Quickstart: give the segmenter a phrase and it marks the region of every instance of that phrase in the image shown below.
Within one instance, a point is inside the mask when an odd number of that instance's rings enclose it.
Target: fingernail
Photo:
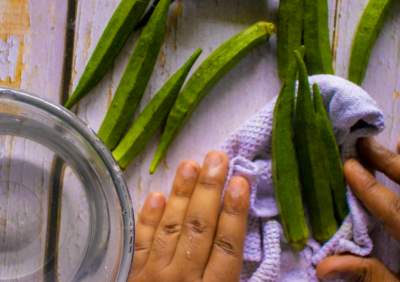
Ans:
[[[220,172],[221,167],[222,169],[223,159],[223,158],[221,154],[219,153],[210,153],[207,157],[205,162],[207,166],[207,174],[212,177],[217,176]]]
[[[164,199],[162,194],[160,193],[152,193],[150,194],[149,203],[149,207],[152,209],[156,209],[162,207],[164,203]]]
[[[192,163],[188,162],[186,162],[183,167],[182,170],[182,175],[185,180],[191,180],[196,178],[198,173],[197,169],[196,168]]]
[[[228,196],[228,203],[230,207],[234,210],[241,210],[246,207],[248,203],[244,200],[246,200],[247,186],[247,184],[245,184],[243,179],[239,178],[233,178],[230,183],[227,190]]]
[[[233,200],[238,200],[243,196],[244,192],[244,191],[243,187],[237,184],[230,186],[228,189],[230,195]]]

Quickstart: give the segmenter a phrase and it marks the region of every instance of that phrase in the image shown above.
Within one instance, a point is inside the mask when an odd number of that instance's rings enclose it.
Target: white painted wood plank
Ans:
[[[65,242],[60,247],[59,264],[63,267],[59,268],[59,276],[62,281],[67,281],[70,273],[76,271],[76,266],[80,264],[82,258],[79,254],[87,243],[89,217],[89,213],[67,212],[67,206],[72,204],[81,206],[83,211],[87,203],[85,202],[86,196],[82,195],[83,187],[77,178],[72,175],[70,170],[65,176],[64,180],[63,201],[63,213],[69,213],[68,219],[62,217],[61,230],[61,242]],[[78,2],[77,12],[75,26],[75,36],[73,64],[72,82],[71,89],[76,85],[99,39],[110,17],[120,1],[118,0],[87,0]],[[131,50],[133,41],[130,41],[122,52],[114,66],[105,77],[91,92],[91,93],[80,102],[76,110],[77,114],[82,120],[90,125],[92,129],[97,130],[100,125],[107,107],[111,101],[112,94],[116,86],[114,81],[118,82],[125,65],[128,54]],[[95,277],[89,277],[93,281],[114,281],[115,272],[110,269],[114,268],[110,265],[109,268],[98,269]],[[69,230],[72,222],[76,225]]]
[[[90,0],[86,1],[78,1],[77,19],[75,24],[76,28],[73,68],[73,87],[76,85],[93,51],[102,32],[116,7],[119,2],[118,0]],[[127,46],[122,52],[121,56],[118,57],[113,69],[109,71],[105,78],[93,89],[89,95],[82,100],[79,104],[76,111],[79,117],[86,122],[96,131],[101,124],[105,110],[111,101],[111,97],[116,85],[119,81],[122,72],[125,66],[128,55],[132,49],[132,42],[128,42]]]
[[[7,206],[2,204],[1,219],[4,224],[0,228],[0,240],[6,239],[6,245],[10,245],[15,240],[16,249],[6,251],[1,247],[0,252],[0,280],[13,273],[18,273],[20,277],[14,281],[41,281],[42,275],[40,268],[43,264],[46,232],[48,187],[49,179],[48,175],[53,154],[38,144],[18,138],[0,138],[0,167],[2,192],[7,192],[6,197],[2,198],[2,203],[6,202]],[[53,102],[59,102],[64,54],[64,46],[66,11],[66,0],[2,0],[0,4],[0,85],[15,88],[21,88]],[[24,234],[29,234],[32,228],[31,239],[24,238]],[[7,185],[10,180],[13,184]]]

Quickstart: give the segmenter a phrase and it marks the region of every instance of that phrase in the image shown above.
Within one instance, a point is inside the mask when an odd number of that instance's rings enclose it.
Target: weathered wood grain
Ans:
[[[1,137],[0,142],[0,192],[1,196],[0,215],[0,241],[3,242],[0,247],[0,280],[20,277],[16,281],[42,281],[42,268],[44,259],[47,213],[47,191],[49,183],[49,172],[53,153],[39,144],[19,138],[11,137]],[[65,21],[66,2],[62,0],[2,0],[0,4],[0,86],[24,89],[41,97],[53,102],[59,102],[64,53]],[[26,234],[31,234],[29,238],[25,238]]]
[[[193,159],[200,162],[207,151],[217,149],[229,134],[279,92],[280,84],[276,70],[276,38],[272,37],[269,43],[256,49],[225,77],[218,84],[202,102],[171,147],[165,161],[154,176],[148,175],[148,168],[158,140],[158,136],[128,169],[126,175],[136,212],[149,191],[161,191],[168,195],[176,167],[181,159]],[[67,0],[2,0],[0,4],[0,85],[25,89],[53,102],[59,102],[61,93]],[[250,24],[261,19],[276,21],[277,0],[177,0],[170,11],[167,37],[149,86],[142,103],[142,108],[161,85],[185,60],[198,46],[205,50],[196,66],[216,47],[226,39]],[[383,143],[393,148],[398,139],[400,83],[398,74],[400,70],[400,16],[400,4],[396,3],[373,52],[364,87],[376,99],[386,115],[387,129],[379,138]],[[76,84],[91,53],[108,20],[119,1],[115,0],[80,0],[78,4],[75,37],[72,80]],[[0,143],[0,178],[11,176],[20,180],[24,175],[40,186],[47,187],[47,173],[50,168],[51,153],[35,145],[11,138],[1,138]],[[352,38],[356,25],[367,0],[330,0],[330,20],[333,51],[337,74],[346,77]],[[98,129],[135,43],[138,34],[132,36],[115,63],[113,68],[88,97],[83,100],[76,109],[78,115],[94,129]],[[85,241],[85,214],[73,213],[68,217],[62,218],[62,228],[66,228],[81,216],[82,225],[76,224],[67,232],[61,231],[61,268],[58,275],[62,281],[69,280],[68,272],[73,270],[79,259],[80,240]],[[0,239],[13,231],[12,227],[5,224],[10,216],[5,208],[11,200],[10,188],[0,184]],[[81,197],[79,189],[70,188],[79,184],[67,169],[64,184],[63,208],[67,208]],[[42,204],[38,209],[40,221],[46,222],[46,201],[47,191],[38,189],[35,194]],[[378,246],[391,243],[378,226],[374,232]],[[400,254],[399,248],[392,244],[387,247],[383,246],[379,255],[383,257],[388,254]],[[10,160],[16,156],[27,157],[37,170]],[[1,267],[10,259],[0,254],[0,278],[8,271]],[[43,256],[42,246],[37,246],[37,254]],[[23,223],[20,224],[18,234],[23,234]],[[15,186],[14,191],[18,194],[22,190]],[[44,225],[40,223],[40,232],[44,232]],[[394,269],[399,266],[387,261]],[[107,278],[107,270],[100,274]],[[398,187],[385,180],[392,188]]]

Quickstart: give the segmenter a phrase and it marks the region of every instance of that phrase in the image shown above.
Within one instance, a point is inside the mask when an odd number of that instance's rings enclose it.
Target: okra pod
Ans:
[[[135,28],[135,30],[137,30],[143,28],[148,22],[151,16],[155,9],[155,8],[160,0],[154,0],[145,13],[140,21],[141,22],[138,22]],[[171,5],[172,3],[176,0],[171,0]]]
[[[353,42],[350,59],[349,73],[348,74],[349,80],[357,84],[361,84],[364,79],[372,49],[375,43],[389,10],[389,8],[393,1],[391,0],[369,0],[369,1],[364,11],[358,26]]]
[[[190,78],[179,95],[176,102],[168,116],[166,125],[156,152],[150,167],[150,173],[154,173],[160,162],[164,157],[168,148],[183,125],[195,109],[202,99],[224,74],[228,72],[243,57],[254,47],[266,41],[275,28],[273,24],[265,22],[258,22],[233,37],[224,43],[218,48],[204,61]]]
[[[170,0],[160,0],[155,9],[148,23],[141,33],[136,46],[125,70],[108,111],[99,130],[98,135],[110,150],[114,149],[127,129],[133,118],[134,113],[139,105],[152,73],[157,60],[158,55],[165,37],[167,17],[169,9]]]
[[[325,163],[327,173],[333,197],[336,217],[338,222],[342,222],[349,212],[346,197],[346,187],[342,163],[339,150],[333,130],[332,124],[325,109],[318,85],[314,83],[313,88],[313,92],[315,112],[317,124],[320,132],[320,137],[325,150],[324,158],[323,159]]]
[[[289,65],[286,78],[275,106],[274,113],[272,136],[272,170],[275,196],[280,213],[280,217],[285,236],[292,247],[296,250],[303,250],[309,236],[309,230],[306,222],[301,192],[301,184],[299,174],[299,170],[294,142],[293,124],[295,101],[295,83],[297,76],[298,69],[293,55],[293,60]]]
[[[333,74],[334,72],[332,64],[332,59],[329,35],[329,12],[327,0],[305,0],[304,17],[304,42],[306,49],[306,54],[305,58],[307,65],[310,74]]]
[[[278,65],[278,71],[280,79],[284,82],[287,74],[290,63],[294,58],[293,51],[300,47],[302,43],[303,27],[304,0],[280,0],[279,4],[278,17],[277,47]]]
[[[326,173],[325,163],[322,158],[324,158],[324,147],[319,135],[318,127],[315,116],[315,112],[313,104],[306,66],[299,52],[295,50],[295,55],[299,69],[299,83],[295,119],[295,136],[296,150],[298,158],[303,191],[303,195],[305,200],[312,229],[313,237],[320,242],[325,242],[333,236],[337,229],[337,225],[334,213],[334,207],[329,183],[329,179]]]
[[[180,69],[173,75],[166,82],[153,98],[134,122],[132,126],[113,152],[114,157],[122,169],[125,169],[129,164],[144,148],[157,129],[161,127],[174,103],[179,92],[190,70],[202,51],[201,49],[197,49]]]
[[[118,5],[102,34],[85,68],[75,89],[65,104],[65,107],[71,108],[91,90],[104,76],[111,66],[117,56],[126,42],[128,38],[142,18],[150,1],[151,0],[121,0],[120,4]]]

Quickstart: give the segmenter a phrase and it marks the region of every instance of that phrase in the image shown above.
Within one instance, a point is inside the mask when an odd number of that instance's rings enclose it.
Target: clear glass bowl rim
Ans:
[[[134,214],[131,199],[127,185],[122,172],[118,165],[115,161],[110,152],[100,140],[91,128],[82,121],[72,112],[60,105],[54,104],[24,91],[0,87],[0,99],[8,99],[27,104],[35,107],[65,122],[87,141],[98,155],[103,162],[110,175],[115,186],[121,207],[121,215],[123,222],[123,247],[121,257],[121,261],[117,281],[125,282],[127,280],[133,258],[135,234],[134,229]]]

